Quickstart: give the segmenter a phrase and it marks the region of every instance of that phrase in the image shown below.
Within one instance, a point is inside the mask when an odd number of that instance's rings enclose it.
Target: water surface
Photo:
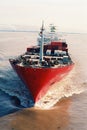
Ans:
[[[87,34],[67,34],[62,36],[67,40],[67,41],[69,45],[69,51],[74,62],[75,62],[75,66],[73,71],[64,79],[58,84],[54,85],[56,86],[50,90],[49,93],[50,96],[46,99],[51,102],[47,104],[49,105],[48,110],[46,106],[45,108],[47,109],[43,109],[45,105],[45,104],[41,102],[40,101],[39,106],[41,108],[33,107],[33,103],[32,98],[29,92],[25,86],[18,77],[11,67],[8,60],[10,58],[25,52],[25,51],[27,47],[36,43],[37,33],[23,32],[0,32],[0,130],[13,130],[11,129],[18,130],[49,130],[47,129],[54,130],[87,130],[87,122],[86,124],[87,118],[87,90],[86,92],[87,84]],[[53,103],[55,104],[53,107]]]

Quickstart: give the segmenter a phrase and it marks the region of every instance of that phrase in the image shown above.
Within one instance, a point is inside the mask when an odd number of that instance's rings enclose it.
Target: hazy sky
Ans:
[[[44,20],[46,25],[50,25],[48,24],[53,23],[60,28],[59,29],[59,30],[66,31],[82,32],[86,32],[87,34],[87,0],[0,0],[0,24],[16,24],[18,25],[41,26],[42,19],[43,20]]]

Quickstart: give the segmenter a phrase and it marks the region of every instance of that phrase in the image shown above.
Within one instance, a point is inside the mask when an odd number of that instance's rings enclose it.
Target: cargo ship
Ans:
[[[28,89],[32,96],[35,103],[45,96],[45,95],[53,85],[54,84],[57,82],[58,82],[64,78],[73,68],[74,64],[68,52],[68,46],[65,40],[61,39],[59,39],[55,31],[55,26],[51,25],[49,34],[47,36],[44,32],[44,25],[42,22],[42,25],[41,30],[39,34],[38,43],[36,46],[32,46],[27,48],[25,53],[13,59],[9,59],[10,62],[13,68],[20,78],[24,83]]]

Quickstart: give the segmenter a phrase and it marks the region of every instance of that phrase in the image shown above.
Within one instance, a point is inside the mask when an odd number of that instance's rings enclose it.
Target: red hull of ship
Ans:
[[[33,97],[35,103],[36,102],[42,98],[44,96],[51,86],[53,84],[56,82],[60,81],[62,78],[68,74],[71,69],[72,71],[73,65],[73,64],[62,67],[54,68],[34,68],[26,67],[15,65],[11,63],[12,66],[22,80],[30,91]]]

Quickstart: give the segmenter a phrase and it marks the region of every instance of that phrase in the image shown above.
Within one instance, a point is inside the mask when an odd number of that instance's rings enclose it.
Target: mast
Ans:
[[[51,33],[55,33],[56,29],[56,28],[57,27],[52,24],[50,24],[50,31]]]
[[[53,40],[57,41],[56,40],[58,41],[58,37],[56,31],[56,26],[55,26],[52,24],[50,24],[49,28],[50,26],[50,31],[51,43]]]
[[[41,38],[40,49],[40,62],[44,61],[43,60],[43,51],[44,39],[44,32],[43,34],[44,30],[44,22],[42,20],[42,25],[40,34]]]

